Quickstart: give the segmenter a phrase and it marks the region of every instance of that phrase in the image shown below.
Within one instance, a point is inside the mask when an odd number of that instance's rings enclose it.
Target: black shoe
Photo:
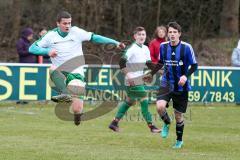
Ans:
[[[119,132],[119,128],[118,123],[116,120],[113,120],[109,126],[109,129],[113,130],[115,132]]]
[[[74,114],[74,123],[76,126],[80,125],[81,119],[82,114],[81,114],[77,113],[79,114]]]
[[[161,131],[162,130],[156,127],[156,126],[152,124],[148,124],[148,128],[149,127],[151,132],[154,133],[160,133]]]
[[[59,94],[61,95],[53,96],[52,95],[51,100],[57,103],[61,102],[65,102],[69,103],[72,102],[72,97],[70,95],[64,94]]]

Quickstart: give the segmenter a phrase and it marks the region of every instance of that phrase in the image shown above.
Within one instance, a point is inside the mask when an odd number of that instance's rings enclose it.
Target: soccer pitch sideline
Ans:
[[[240,144],[240,128],[239,121],[240,110],[239,106],[231,105],[223,106],[225,105],[197,106],[191,105],[186,116],[186,124],[184,138],[185,146],[179,150],[172,149],[171,147],[175,140],[175,121],[170,128],[170,136],[166,139],[162,139],[159,134],[151,134],[143,120],[136,116],[140,107],[135,106],[129,111],[128,116],[124,118],[120,124],[121,133],[114,133],[107,128],[117,109],[99,118],[83,122],[80,126],[76,126],[71,122],[63,121],[57,118],[54,112],[55,104],[51,103],[50,104],[36,103],[25,105],[15,105],[15,103],[8,103],[2,102],[0,105],[0,160],[139,160],[233,160],[240,160],[240,154],[239,150]],[[151,105],[151,112],[156,115],[155,105]],[[155,123],[160,127],[162,123],[155,118]],[[86,106],[86,108],[91,108],[91,106]]]

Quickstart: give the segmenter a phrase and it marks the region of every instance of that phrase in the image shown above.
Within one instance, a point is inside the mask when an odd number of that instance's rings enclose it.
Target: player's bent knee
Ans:
[[[148,100],[148,97],[144,97],[139,100],[141,101]]]
[[[167,102],[166,102],[162,100],[156,102],[157,107],[158,108],[156,109],[161,111],[166,109]]]
[[[136,104],[136,100],[134,100],[129,97],[128,96],[125,102],[126,103],[130,106],[132,106]]]
[[[175,110],[174,115],[175,113],[175,118],[176,122],[182,122],[184,119],[183,113],[177,112]]]
[[[130,106],[132,106],[136,104],[136,101],[125,101],[126,104]]]
[[[77,79],[73,79],[75,80],[71,80],[67,86],[67,88],[70,93],[73,97],[80,97],[84,95],[85,91],[85,87],[86,83],[81,80]]]
[[[50,67],[50,71],[53,71],[57,69],[58,68],[54,65],[51,65]]]

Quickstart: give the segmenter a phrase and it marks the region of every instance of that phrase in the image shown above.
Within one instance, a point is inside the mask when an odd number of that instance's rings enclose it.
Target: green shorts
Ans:
[[[127,86],[126,92],[127,90],[127,96],[131,98],[132,99],[139,99],[143,98],[147,96],[147,93],[144,87],[144,85],[139,85],[135,86]]]
[[[65,71],[61,71],[64,75],[66,78],[66,82],[65,80],[66,86],[70,83],[69,82],[75,79],[82,80],[80,81],[85,82],[85,79],[81,74],[77,73],[70,73]]]

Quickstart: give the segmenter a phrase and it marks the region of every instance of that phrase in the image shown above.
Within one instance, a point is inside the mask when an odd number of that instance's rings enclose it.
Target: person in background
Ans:
[[[240,67],[240,41],[239,39],[237,47],[233,49],[231,60],[232,66],[239,67]]]
[[[37,56],[33,54],[31,54],[28,50],[31,44],[31,42],[33,39],[33,30],[30,28],[24,28],[21,32],[21,36],[19,40],[17,41],[16,46],[17,52],[19,56],[19,63],[37,63]],[[15,103],[19,104],[25,104],[29,103],[26,101],[20,100]]]
[[[51,63],[50,57],[48,55],[40,56],[42,55],[38,56],[38,63]],[[37,39],[39,39],[48,32],[47,29],[48,28],[43,27],[41,29],[40,27],[37,37]]]
[[[31,44],[31,42],[33,39],[33,30],[30,28],[24,28],[21,33],[21,36],[19,40],[17,41],[16,46],[17,52],[19,56],[19,62],[22,63],[37,63],[37,56],[29,52],[28,50]]]
[[[41,27],[43,28],[40,28],[39,32],[38,35],[39,33],[39,38],[40,38],[47,33],[47,29],[45,27]]]
[[[231,62],[232,66],[236,67],[240,67],[240,41],[239,39],[237,47],[233,49],[231,60]],[[236,102],[237,105],[240,105],[240,102]]]
[[[158,26],[155,31],[155,39],[152,40],[149,45],[149,48],[152,62],[156,64],[158,63],[159,59],[159,53],[160,45],[161,43],[166,41],[167,39],[167,30],[165,26],[161,25],[162,26]]]

